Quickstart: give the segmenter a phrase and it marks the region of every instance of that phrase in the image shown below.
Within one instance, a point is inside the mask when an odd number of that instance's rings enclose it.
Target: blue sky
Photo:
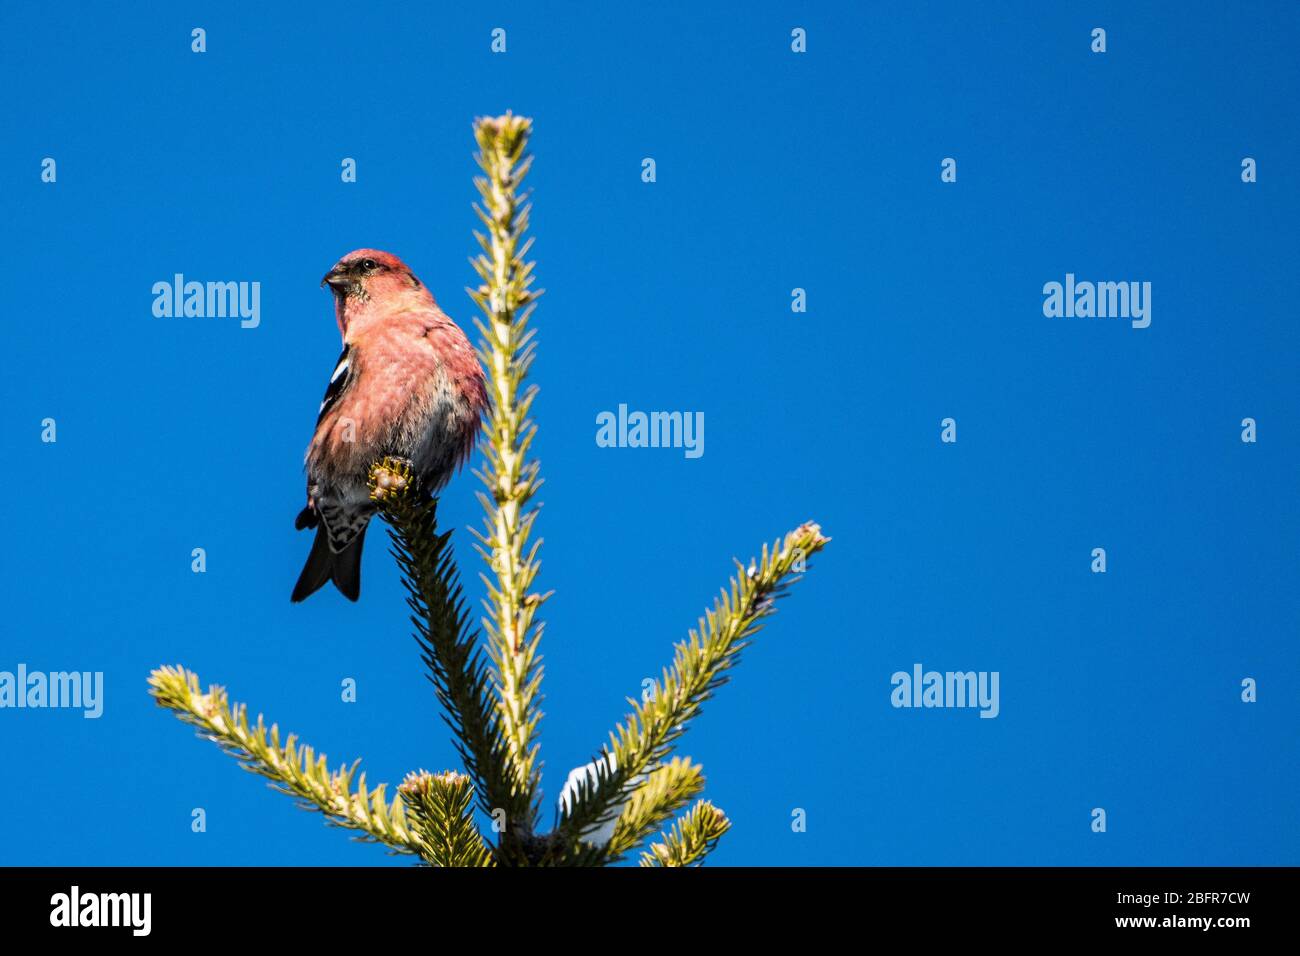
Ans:
[[[372,532],[357,606],[329,592],[292,607],[287,597],[311,543],[291,525],[304,496],[301,458],[339,342],[322,274],[345,251],[369,245],[402,255],[462,326],[471,321],[472,117],[511,109],[534,118],[540,400],[542,587],[557,590],[545,609],[544,820],[569,769],[586,761],[742,558],[807,518],[834,538],[682,742],[735,826],[711,859],[718,864],[1298,864],[1298,479],[1295,292],[1297,7],[1279,2],[1229,10],[1031,3],[603,5],[317,3],[303,15],[268,4],[140,4],[121,10],[9,4],[0,15],[0,62],[9,114],[1,160],[9,349],[3,420],[8,543],[0,562],[7,592],[0,669],[103,671],[104,716],[88,721],[72,710],[0,710],[0,862],[15,864],[385,864],[398,862],[321,825],[152,704],[144,682],[151,667],[181,662],[339,761],[361,756],[373,781],[456,763],[423,675],[382,533]],[[151,287],[173,275],[261,283],[261,322],[153,317]],[[1000,713],[891,707],[891,674],[923,667],[1000,673]],[[1082,280],[1151,282],[1152,323],[1044,317],[1042,287],[1070,273]],[[704,412],[706,453],[597,447],[595,416],[618,408]],[[447,488],[441,511],[477,600],[476,480],[466,471]],[[507,53],[489,52],[492,28],[507,29]],[[342,158],[357,159],[358,182],[340,182]],[[792,28],[807,29],[807,54],[790,51]],[[207,53],[191,53],[191,28],[207,30]],[[1258,442],[1240,441],[1242,418],[1257,419]],[[1107,52],[1090,52],[1092,28],[1107,29]],[[1258,182],[1241,182],[1242,158],[1257,159]],[[957,443],[939,441],[943,418],[957,420]],[[943,158],[957,159],[957,182],[939,181]],[[1095,547],[1107,549],[1107,573],[1089,571]],[[207,573],[190,572],[194,547],[207,550]],[[193,808],[207,811],[207,833],[190,832]],[[357,703],[340,701],[342,679],[358,682]],[[42,158],[57,160],[57,182],[41,182]],[[807,312],[790,311],[793,288],[807,290]],[[57,443],[40,441],[44,418],[57,420]],[[1258,681],[1258,702],[1239,699],[1246,677]],[[644,157],[656,159],[657,182],[640,181]],[[1091,832],[1094,807],[1107,810],[1106,833]]]

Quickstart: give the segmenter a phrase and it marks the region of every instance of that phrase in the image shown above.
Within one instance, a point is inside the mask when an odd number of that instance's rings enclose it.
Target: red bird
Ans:
[[[369,495],[369,467],[385,455],[408,459],[423,488],[431,493],[439,490],[473,450],[481,419],[488,403],[482,368],[463,331],[436,304],[430,292],[400,259],[386,252],[362,248],[342,258],[321,281],[332,289],[343,348],[320,407],[315,433],[306,454],[307,505],[297,517],[296,528],[318,528],[312,549],[290,600],[300,602],[331,580],[342,594],[354,602],[359,597],[361,556],[365,531],[376,508]]]

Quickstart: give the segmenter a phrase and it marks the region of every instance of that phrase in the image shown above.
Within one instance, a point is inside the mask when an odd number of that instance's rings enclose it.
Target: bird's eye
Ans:
[[[366,258],[362,263],[363,268],[367,271],[374,271],[377,267],[376,262],[372,259]]]

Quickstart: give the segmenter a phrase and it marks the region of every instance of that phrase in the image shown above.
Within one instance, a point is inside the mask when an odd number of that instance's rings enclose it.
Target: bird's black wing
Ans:
[[[317,422],[318,427],[325,416],[336,403],[345,390],[351,377],[350,346],[345,345],[336,363],[320,405]],[[294,525],[299,530],[318,527],[319,518],[310,501],[311,476],[308,477],[309,503],[299,514]]]
[[[317,426],[342,394],[351,376],[351,364],[349,354],[350,346],[345,345],[333,371],[320,406],[317,422]]]

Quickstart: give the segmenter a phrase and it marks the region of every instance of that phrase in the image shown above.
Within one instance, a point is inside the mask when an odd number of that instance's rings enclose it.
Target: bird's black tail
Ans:
[[[361,559],[366,527],[362,529],[344,550],[336,554],[329,547],[327,532],[322,522],[318,527],[311,551],[291,597],[291,602],[301,602],[331,580],[343,595],[354,602],[359,598]]]

